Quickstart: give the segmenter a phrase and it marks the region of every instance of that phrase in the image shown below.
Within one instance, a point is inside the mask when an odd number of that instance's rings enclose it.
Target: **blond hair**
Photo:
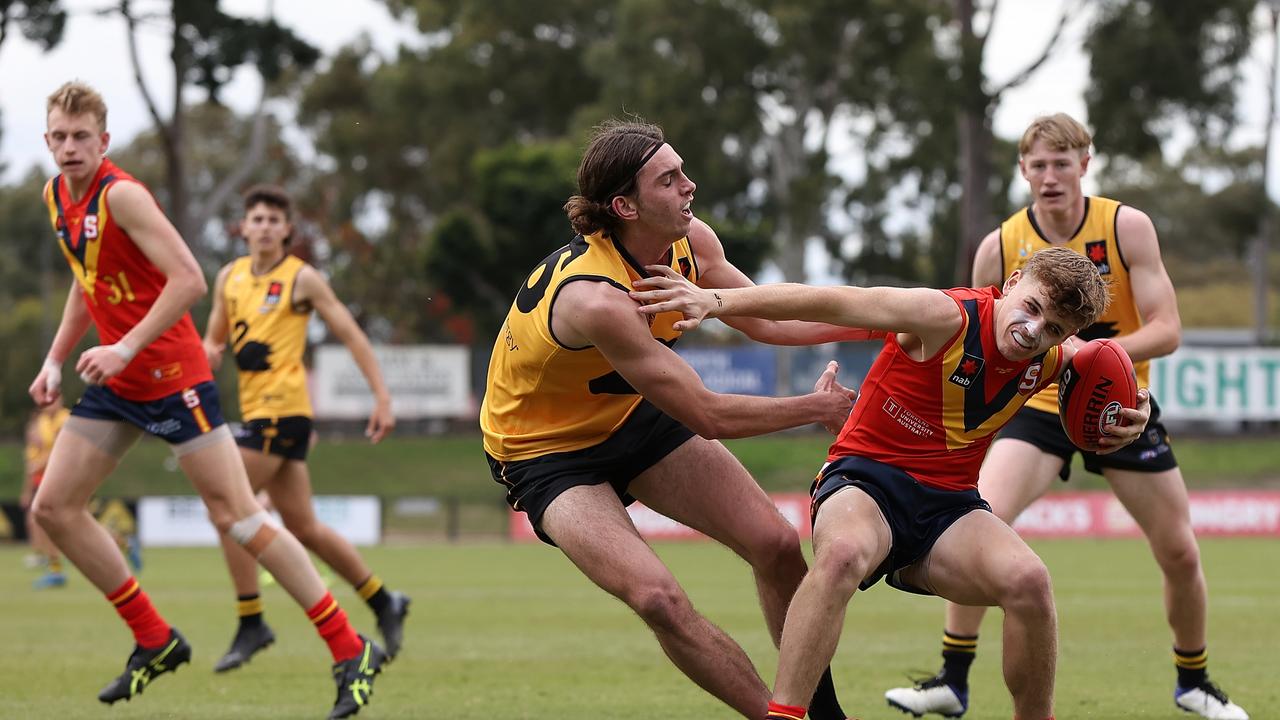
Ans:
[[[75,116],[86,114],[92,114],[98,123],[100,131],[105,132],[107,124],[107,107],[101,95],[86,83],[78,80],[73,80],[65,83],[48,97],[46,115],[50,114],[55,109],[61,109],[66,115]]]
[[[1110,295],[1108,284],[1101,276],[1093,262],[1080,253],[1065,247],[1053,247],[1036,252],[1022,269],[1023,277],[1036,279],[1046,290],[1047,297],[1054,311],[1078,329],[1088,327],[1098,320],[1109,305]]]
[[[1084,125],[1065,113],[1057,113],[1036,118],[1024,132],[1018,146],[1020,155],[1027,155],[1037,140],[1042,140],[1050,151],[1061,152],[1076,150],[1082,154],[1088,150],[1092,143],[1091,135]]]

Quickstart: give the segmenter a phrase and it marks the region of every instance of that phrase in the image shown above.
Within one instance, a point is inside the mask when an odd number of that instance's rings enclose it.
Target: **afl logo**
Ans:
[[[1108,428],[1117,425],[1120,419],[1120,413],[1123,406],[1119,401],[1112,401],[1103,410],[1100,414],[1098,424],[1098,428],[1101,435],[1109,435]]]

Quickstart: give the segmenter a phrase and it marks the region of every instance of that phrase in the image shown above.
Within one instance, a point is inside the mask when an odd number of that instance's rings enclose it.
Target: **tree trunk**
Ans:
[[[169,131],[161,134],[165,140],[167,180],[170,218],[184,239],[194,250],[203,244],[190,216],[184,153],[185,125],[183,95],[188,58],[191,54],[186,40],[182,35],[182,23],[174,22],[172,56],[174,75],[174,95],[173,108],[169,122]]]
[[[960,111],[958,119],[960,165],[962,196],[960,207],[960,235],[956,243],[954,281],[957,286],[967,286],[971,281],[972,260],[979,242],[994,226],[996,221],[992,213],[989,193],[992,171],[990,160],[993,144],[993,133],[989,113],[970,109]]]
[[[806,114],[800,109],[796,109],[796,121],[781,126],[776,136],[770,140],[770,182],[774,195],[776,226],[774,241],[777,249],[776,262],[786,282],[802,283],[806,281],[804,264],[808,222],[797,222],[795,202],[793,196],[795,183],[800,179],[804,171],[803,160],[805,156],[803,119]]]
[[[990,155],[994,144],[991,117],[994,100],[985,90],[982,63],[986,37],[975,32],[973,24],[975,10],[972,0],[955,0],[956,19],[960,26],[960,58],[963,99],[957,118],[959,165],[962,194],[959,211],[959,235],[955,242],[953,281],[957,286],[970,285],[972,261],[979,240],[991,229],[995,222],[990,205],[989,191],[991,176]]]

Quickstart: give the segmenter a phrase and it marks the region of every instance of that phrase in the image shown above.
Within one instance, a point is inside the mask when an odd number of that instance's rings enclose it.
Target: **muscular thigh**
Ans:
[[[236,445],[230,434],[226,433],[223,437],[182,455],[177,458],[184,473],[205,502],[214,523],[234,521],[260,509],[253,496],[244,465]]]
[[[542,516],[541,528],[573,563],[598,586],[610,593],[625,600],[637,588],[654,588],[674,585],[674,578],[649,546],[640,536],[616,493],[608,484],[574,486],[559,494],[547,507]]]
[[[71,417],[55,439],[42,481],[37,491],[36,501],[47,506],[80,506],[86,504],[94,492],[118,464],[118,455],[103,449],[104,445],[121,451],[119,446],[128,446],[141,432],[126,423]],[[110,439],[123,435],[131,439],[127,442],[115,442]]]
[[[288,528],[304,527],[315,519],[308,468],[304,461],[288,460],[281,463],[266,485],[271,500]]]
[[[287,461],[283,457],[247,448],[243,446],[238,446],[238,450],[253,491],[257,492],[265,488],[270,489],[274,479],[283,470]]]
[[[1111,468],[1104,469],[1104,475],[1117,498],[1130,513],[1152,543],[1158,544],[1193,538],[1189,513],[1188,497],[1184,480],[1179,469],[1174,469],[1151,473]]]
[[[929,553],[920,561],[902,571],[902,578],[912,585],[926,589],[941,597],[963,605],[987,606],[994,605],[1001,583],[1016,574],[1015,569],[1026,563],[1040,563],[1039,558],[1005,522],[985,511],[972,511],[957,520],[939,538]]]
[[[978,488],[981,495],[992,507],[992,512],[1009,524],[1033,502],[1046,493],[1057,477],[1064,463],[1062,458],[1044,451],[1026,440],[1000,438],[993,443],[981,467]]]
[[[732,453],[719,442],[694,436],[634,480],[627,489],[629,493],[655,511],[697,530],[742,554],[752,533],[771,527],[777,528],[787,523],[771,500]]]

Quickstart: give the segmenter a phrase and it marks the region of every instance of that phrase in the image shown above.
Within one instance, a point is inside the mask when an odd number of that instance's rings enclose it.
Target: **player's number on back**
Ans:
[[[107,299],[110,304],[116,305],[125,300],[132,302],[136,300],[136,297],[124,271],[120,271],[116,276],[107,275],[103,277],[103,281],[110,290],[110,294]]]

